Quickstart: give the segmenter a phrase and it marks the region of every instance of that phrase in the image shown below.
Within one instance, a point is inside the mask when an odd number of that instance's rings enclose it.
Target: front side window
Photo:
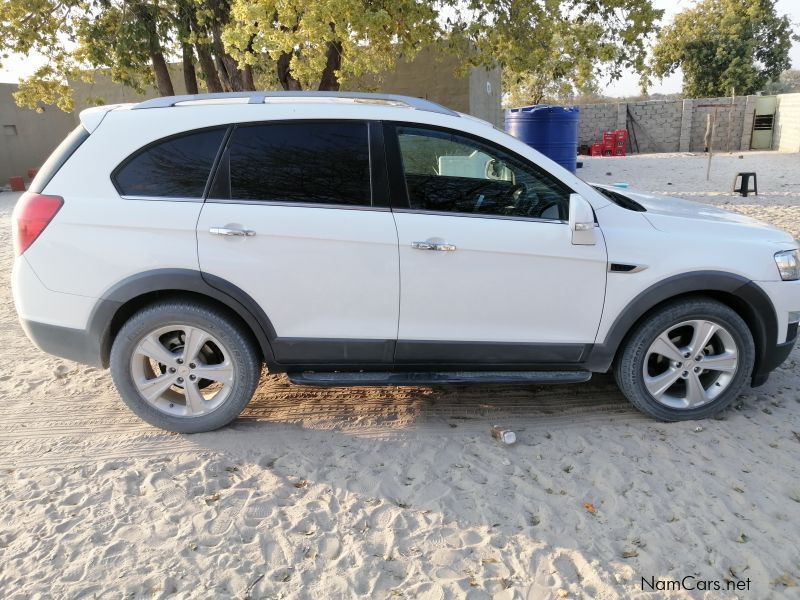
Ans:
[[[535,218],[553,220],[567,220],[571,189],[538,167],[496,147],[452,132],[426,128],[398,126],[397,131],[410,208],[418,210],[467,214]]]
[[[239,126],[234,131],[212,190],[212,197],[236,200],[267,201],[347,205],[371,205],[369,144],[367,123],[358,122],[297,122]]]
[[[215,159],[225,132],[223,129],[204,130],[173,137],[152,144],[137,152],[120,166],[113,176],[113,181],[122,196],[162,197],[201,199]]]

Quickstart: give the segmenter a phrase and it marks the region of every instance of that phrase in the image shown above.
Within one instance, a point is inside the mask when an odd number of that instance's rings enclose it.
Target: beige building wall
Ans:
[[[54,107],[47,107],[43,113],[38,113],[29,109],[17,107],[12,95],[17,89],[16,84],[0,84],[0,189],[8,183],[8,178],[12,176],[25,176],[28,169],[39,167],[50,153],[76,124],[75,116],[64,112]]]
[[[781,151],[790,152],[800,152],[800,93],[778,95],[778,103],[773,134],[773,148]]]
[[[133,89],[115,83],[104,73],[96,73],[93,83],[77,82],[73,84],[75,96],[75,113],[67,114],[54,107],[48,107],[40,114],[25,108],[17,108],[12,95],[17,85],[0,83],[0,188],[6,185],[10,176],[24,176],[29,168],[38,168],[51,152],[78,122],[78,113],[85,108],[99,103],[110,104],[136,102],[156,96],[154,88],[143,94],[137,94]],[[473,69],[462,78],[455,75],[458,64],[456,57],[438,54],[433,49],[425,49],[411,62],[400,62],[395,71],[386,75],[380,84],[371,83],[365,79],[362,85],[353,86],[429,99],[458,111],[468,113],[502,127],[500,70]],[[181,71],[177,68],[171,68],[172,81],[176,94],[186,94]]]

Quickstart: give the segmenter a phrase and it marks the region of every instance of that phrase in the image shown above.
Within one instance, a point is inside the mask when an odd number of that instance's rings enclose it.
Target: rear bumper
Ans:
[[[85,330],[70,328],[21,319],[22,328],[31,341],[42,351],[77,362],[101,368],[105,366],[102,359],[101,342],[98,337]]]

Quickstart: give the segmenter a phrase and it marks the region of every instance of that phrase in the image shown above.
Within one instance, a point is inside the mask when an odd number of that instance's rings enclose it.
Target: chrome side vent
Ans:
[[[623,263],[610,263],[608,269],[609,272],[622,273],[634,273],[639,272],[647,268],[646,266],[642,265],[631,264]]]

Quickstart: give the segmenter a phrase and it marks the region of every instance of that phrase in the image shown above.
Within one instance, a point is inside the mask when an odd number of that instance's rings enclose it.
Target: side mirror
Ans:
[[[595,224],[594,211],[588,201],[578,194],[571,194],[569,206],[569,226],[573,245],[596,245]]]

